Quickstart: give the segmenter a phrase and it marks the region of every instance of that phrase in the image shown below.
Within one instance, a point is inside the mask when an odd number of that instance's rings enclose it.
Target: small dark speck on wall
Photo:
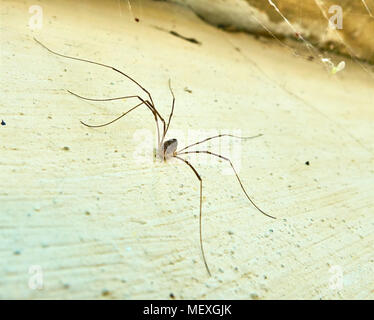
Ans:
[[[1,120],[1,125],[3,126],[7,125],[6,124],[4,120]]]
[[[107,289],[103,289],[101,293],[102,296],[109,296],[110,295],[110,291]]]
[[[309,166],[311,164],[309,163],[311,162],[307,161],[306,160],[305,165]]]

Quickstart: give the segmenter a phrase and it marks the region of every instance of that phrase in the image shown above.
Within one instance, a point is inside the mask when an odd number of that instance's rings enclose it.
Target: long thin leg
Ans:
[[[124,113],[120,116],[109,122],[99,125],[91,125],[87,124],[82,121],[80,121],[82,124],[88,127],[98,128],[99,127],[103,127],[113,123],[118,120],[125,116],[126,115],[130,112],[132,111],[143,104],[145,102],[142,102],[137,105],[131,108],[131,109]]]
[[[151,102],[149,103],[153,108],[157,115],[159,117],[163,124],[163,129],[165,133],[166,126],[165,121],[161,115],[159,113],[155,107],[152,97],[149,91],[148,91],[134,79],[125,73],[112,66],[100,63],[85,59],[79,58],[74,57],[58,53],[50,49],[39,41],[34,37],[34,40],[40,45],[48,51],[58,56],[73,60],[85,62],[97,65],[111,69],[119,73],[127,78],[134,83],[146,93],[149,97]],[[158,143],[160,144],[160,139],[158,139]],[[145,103],[148,105],[148,102]],[[156,121],[157,123],[157,118]]]
[[[199,224],[200,243],[201,251],[202,255],[205,266],[210,277],[211,275],[211,273],[208,266],[204,251],[202,237],[202,187],[202,180],[199,174],[193,166],[186,160],[182,158],[175,155],[174,156],[174,157],[186,163],[193,171],[197,177],[200,182],[200,205]]]
[[[173,115],[175,103],[175,98],[171,85],[171,81],[170,78],[168,82],[169,88],[173,98],[171,112],[169,116],[168,122],[166,128],[165,132],[164,133],[163,139],[162,140],[164,139],[167,132]]]
[[[94,101],[101,101],[99,102],[106,101],[110,101],[123,99],[128,98],[137,98],[148,107],[155,116],[157,115],[158,116],[161,118],[160,114],[158,112],[154,106],[147,100],[145,100],[139,96],[137,95],[126,96],[111,98],[100,99],[84,97],[73,92],[69,90],[67,90],[69,93],[77,97],[85,100]],[[157,116],[156,119],[157,121]]]
[[[73,92],[69,90],[67,90],[69,93],[77,97],[85,100],[94,101],[101,101],[99,102],[106,101],[110,101],[123,99],[128,98],[137,98],[145,104],[151,111],[154,115],[157,115],[161,120],[161,116],[156,109],[148,100],[144,100],[144,99],[137,95],[133,95],[120,97],[110,98],[100,99],[84,97]]]
[[[107,101],[120,100],[130,98],[139,98],[139,96],[137,95],[124,96],[120,97],[110,98],[99,99],[95,98],[90,98],[79,95],[69,90],[66,91],[73,95],[77,97],[85,100],[94,101],[101,101],[99,102]]]
[[[150,110],[154,116],[156,124],[157,129],[158,141],[159,146],[161,142],[160,137],[159,125],[157,116],[159,115],[157,111],[153,106],[153,105],[146,100],[142,99],[140,96],[136,95],[127,96],[111,98],[100,99],[84,97],[73,92],[69,90],[67,90],[69,93],[77,97],[85,100],[94,101],[100,101],[100,102],[104,101],[108,101],[119,100],[127,98],[137,98],[141,101],[140,105],[144,103]],[[121,118],[122,116],[107,124],[104,125],[106,125],[110,124],[117,120]],[[80,123],[84,124],[82,121]],[[165,128],[165,123],[164,126]]]
[[[277,218],[266,213],[257,206],[249,196],[246,191],[234,167],[230,159],[222,156],[218,154],[208,151],[184,151],[186,152],[177,153],[178,155],[182,154],[201,153],[209,154],[220,158],[224,160],[229,162],[243,191],[248,199],[256,209],[266,216],[270,217],[271,218],[275,219]]]
[[[262,136],[262,134],[254,135],[256,136],[246,137],[242,137],[229,134],[222,134],[218,135],[204,139],[204,140],[194,143],[185,147],[177,152],[178,153],[186,149],[191,147],[202,143],[208,141],[212,139],[218,138],[226,136],[231,137],[242,139],[251,139],[256,138]]]
[[[121,74],[137,85],[140,88],[148,95],[151,101],[153,106],[154,106],[153,100],[151,95],[149,91],[148,91],[134,79],[123,72],[112,66],[100,63],[85,59],[73,57],[66,55],[58,53],[50,49],[34,37],[34,39],[37,43],[50,52],[56,55],[66,58],[89,63],[105,67],[113,70]]]

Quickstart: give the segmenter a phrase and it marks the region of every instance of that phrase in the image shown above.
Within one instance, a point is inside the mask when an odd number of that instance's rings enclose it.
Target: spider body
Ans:
[[[170,139],[162,143],[162,145],[160,149],[159,147],[158,153],[159,157],[164,161],[175,156],[178,144],[178,143],[177,139]]]

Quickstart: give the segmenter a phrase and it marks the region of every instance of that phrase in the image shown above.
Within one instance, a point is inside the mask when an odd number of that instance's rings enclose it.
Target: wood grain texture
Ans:
[[[365,64],[366,71],[349,60],[344,71],[332,78],[318,62],[305,59],[306,54],[293,55],[291,51],[269,40],[257,40],[247,35],[227,33],[205,24],[186,9],[168,3],[144,1],[133,9],[140,22],[136,23],[125,2],[78,1],[41,1],[44,17],[42,30],[32,31],[28,27],[30,1],[1,1],[1,83],[0,116],[6,123],[0,130],[0,298],[51,299],[101,298],[106,299],[169,299],[171,292],[178,299],[333,299],[374,299],[373,213],[374,208],[373,69]],[[111,126],[99,129],[85,128],[78,120],[96,123],[111,120],[133,105],[131,101],[100,103],[82,101],[68,94],[65,88],[90,97],[111,97],[140,92],[117,73],[99,67],[66,60],[50,54],[33,41],[33,36],[58,52],[111,64],[132,75],[151,91],[160,111],[166,116],[170,109],[171,99],[166,82],[171,78],[177,101],[170,137],[176,137],[182,147],[194,137],[203,138],[213,133],[238,132],[245,136],[263,133],[264,137],[237,144],[234,164],[240,166],[240,176],[252,197],[265,211],[278,217],[276,221],[264,217],[248,203],[234,177],[223,170],[227,164],[218,161],[200,162],[191,156],[204,180],[204,226],[205,248],[213,277],[208,277],[201,258],[198,228],[199,184],[192,171],[180,161],[161,163],[152,161],[155,129],[151,114],[144,108]],[[43,269],[43,289],[29,289],[29,268],[36,265]],[[336,291],[330,283],[334,266],[343,271],[343,287]],[[198,46],[159,29],[177,32],[202,43]],[[145,145],[146,159],[138,158]],[[211,144],[212,151],[221,146]]]

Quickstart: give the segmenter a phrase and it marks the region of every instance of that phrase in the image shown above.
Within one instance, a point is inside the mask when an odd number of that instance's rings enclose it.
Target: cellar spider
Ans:
[[[84,122],[80,121],[83,125],[92,128],[97,128],[109,125],[119,120],[135,109],[143,105],[150,110],[155,120],[157,132],[157,140],[158,144],[156,156],[162,161],[167,161],[171,158],[175,158],[183,162],[191,168],[199,181],[200,187],[199,225],[200,248],[203,260],[207,272],[211,277],[211,273],[205,256],[202,233],[202,203],[203,181],[199,173],[189,161],[179,156],[190,154],[207,154],[218,158],[224,160],[229,163],[246,197],[256,209],[264,215],[270,218],[277,219],[266,213],[255,204],[246,191],[230,159],[219,154],[204,150],[198,150],[188,151],[189,148],[201,144],[210,140],[225,137],[230,137],[242,139],[252,139],[261,136],[262,134],[249,137],[241,137],[229,134],[221,134],[207,138],[187,146],[177,151],[178,144],[177,139],[165,139],[168,131],[173,114],[175,103],[175,96],[171,87],[170,78],[168,83],[170,92],[172,96],[172,103],[171,110],[167,123],[156,108],[151,94],[139,83],[131,77],[123,72],[112,66],[84,59],[69,56],[55,52],[47,47],[35,38],[34,39],[36,42],[50,52],[61,57],[89,63],[111,69],[119,73],[137,85],[148,97],[145,99],[138,95],[132,95],[112,98],[100,99],[87,98],[77,94],[67,89],[70,94],[82,99],[92,101],[110,101],[133,98],[138,100],[139,103],[111,121],[98,125],[91,125]],[[160,130],[160,121],[163,127]]]

